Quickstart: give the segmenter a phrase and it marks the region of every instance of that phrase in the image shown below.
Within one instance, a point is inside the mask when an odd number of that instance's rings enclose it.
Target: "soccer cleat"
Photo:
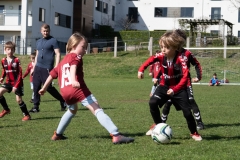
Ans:
[[[147,136],[151,136],[153,128],[157,125],[156,124],[152,124],[150,128],[146,133]]]
[[[40,111],[38,107],[34,107],[30,110],[29,111],[29,112],[34,113],[36,113]]]
[[[10,110],[2,110],[2,112],[0,114],[0,118],[4,117],[6,114],[10,114]]]
[[[197,130],[202,130],[206,127],[204,127],[204,123],[203,122],[199,122],[197,125]]]
[[[129,137],[126,137],[122,135],[120,133],[116,135],[109,134],[112,136],[112,140],[113,144],[117,144],[128,143],[134,142],[134,139]]]
[[[68,138],[64,136],[61,134],[57,134],[55,130],[54,133],[51,139],[52,140],[54,141],[59,140],[64,140]]]
[[[25,115],[22,119],[22,121],[26,121],[31,120],[31,116],[29,115]]]
[[[194,134],[190,134],[191,137],[196,141],[201,141],[202,139],[201,135],[199,133],[195,132]]]
[[[61,111],[65,111],[67,106],[68,105],[64,102],[60,102],[61,107]]]

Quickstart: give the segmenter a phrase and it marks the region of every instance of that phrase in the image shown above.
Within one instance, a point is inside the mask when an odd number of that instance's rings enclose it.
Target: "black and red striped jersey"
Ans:
[[[11,84],[13,87],[18,88],[23,86],[22,73],[22,69],[20,64],[20,60],[16,57],[14,55],[11,62],[9,62],[7,61],[7,57],[6,57],[1,60],[2,66],[2,71],[1,78],[3,78],[3,80],[6,76],[6,83]]]
[[[160,71],[161,76],[160,85],[164,85],[169,87],[169,89],[171,88],[174,92],[175,93],[179,92],[180,90],[188,88],[187,87],[187,83],[189,76],[189,71],[186,63],[184,59],[182,58],[181,53],[177,53],[171,64],[168,64],[167,59],[165,56],[161,55],[156,56],[152,56],[149,58],[140,66],[139,71],[140,72],[144,72],[145,69],[150,65],[158,61],[161,63],[161,68],[160,66],[161,73]]]
[[[202,69],[200,64],[193,54],[188,50],[184,49],[183,49],[181,53],[183,54],[181,55],[184,60],[186,61],[188,69],[190,70],[190,64],[194,66],[195,68],[195,72],[196,70],[197,77],[199,80],[199,82],[202,78]]]

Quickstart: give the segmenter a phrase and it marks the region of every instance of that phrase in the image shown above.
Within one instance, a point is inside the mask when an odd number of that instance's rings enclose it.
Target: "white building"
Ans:
[[[178,21],[180,19],[223,19],[233,24],[232,33],[235,36],[240,37],[240,11],[238,8],[234,7],[230,0],[145,0],[0,0],[0,53],[3,53],[3,48],[1,42],[3,43],[9,40],[17,41],[16,42],[18,46],[16,53],[29,54],[35,49],[36,39],[41,38],[40,27],[43,23],[49,24],[51,28],[51,35],[55,37],[59,42],[61,48],[65,47],[68,37],[75,31],[79,31],[88,37],[91,37],[92,29],[98,30],[100,25],[107,25],[112,27],[116,31],[124,29],[119,25],[121,20],[127,20],[131,19],[132,24],[130,29],[139,30],[147,30],[151,31],[158,30],[168,30],[180,28]],[[220,31],[227,35],[227,26],[214,25],[207,28],[207,32],[211,32],[215,33]]]
[[[167,0],[169,1],[163,0],[116,0],[116,21],[124,17],[133,18],[134,23],[131,29],[142,30],[148,30],[152,31],[157,30],[168,30],[175,29],[180,27],[178,21],[180,19],[223,19],[233,24],[233,28],[232,32],[234,36],[240,37],[240,13],[239,9],[235,7],[230,0]],[[221,29],[220,25],[216,25],[208,28],[207,31],[210,32],[215,32]],[[225,26],[225,35],[227,35],[227,30]],[[121,29],[116,26],[116,30]]]
[[[66,43],[70,35],[75,31],[79,31],[89,36],[92,30],[93,22],[93,8],[94,0],[85,0],[81,1],[73,0],[0,0],[0,53],[3,53],[3,45],[5,42],[10,40],[16,42],[17,46],[16,53],[25,54],[30,54],[36,47],[36,43],[37,39],[41,38],[40,28],[43,23],[49,24],[51,28],[51,35],[58,40],[61,51],[65,52]]]

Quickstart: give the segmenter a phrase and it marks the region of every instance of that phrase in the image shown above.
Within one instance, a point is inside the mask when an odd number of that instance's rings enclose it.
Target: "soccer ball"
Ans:
[[[153,128],[151,136],[153,141],[159,144],[169,143],[171,141],[172,137],[172,130],[170,126],[168,124],[164,123],[160,123],[158,124]]]

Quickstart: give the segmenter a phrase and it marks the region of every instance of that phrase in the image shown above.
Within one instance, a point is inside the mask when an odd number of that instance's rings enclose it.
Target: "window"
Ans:
[[[39,8],[39,21],[44,22],[45,22],[45,9],[41,8]]]
[[[129,21],[131,21],[133,23],[138,23],[138,8],[136,7],[129,7],[128,12],[128,17]]]
[[[66,15],[65,15],[55,12],[55,19],[54,24],[57,25],[68,28],[71,28],[71,17]]]
[[[238,31],[238,36],[240,39],[240,31]]]
[[[217,30],[211,30],[210,32],[212,36],[218,36],[219,31]]]
[[[108,11],[108,4],[103,2],[103,13],[106,13],[107,15]]]
[[[112,6],[112,21],[116,20],[115,19],[115,6]]]
[[[61,52],[66,53],[66,47],[67,43],[65,42],[58,41],[58,45]]]
[[[96,10],[101,12],[102,10],[102,2],[98,0],[96,0],[96,2],[95,6]]]
[[[238,21],[240,24],[240,7],[238,10]]]
[[[216,7],[218,8],[213,7],[212,9],[211,7],[211,19],[221,19],[221,8]]]
[[[181,10],[181,17],[194,17],[194,8],[192,7],[182,7]]]
[[[0,44],[4,44],[4,36],[2,35],[0,35]]]
[[[155,8],[155,12],[154,15],[155,13],[154,17],[167,17],[167,8],[157,7]]]
[[[2,5],[0,5],[0,25],[4,25],[4,20],[5,22],[4,17],[4,12],[3,14],[4,6]],[[1,42],[0,41],[0,43],[1,43]]]
[[[85,18],[83,18],[83,23],[82,30],[85,31]]]
[[[0,5],[0,13],[3,13],[4,8],[5,9],[4,5]]]

